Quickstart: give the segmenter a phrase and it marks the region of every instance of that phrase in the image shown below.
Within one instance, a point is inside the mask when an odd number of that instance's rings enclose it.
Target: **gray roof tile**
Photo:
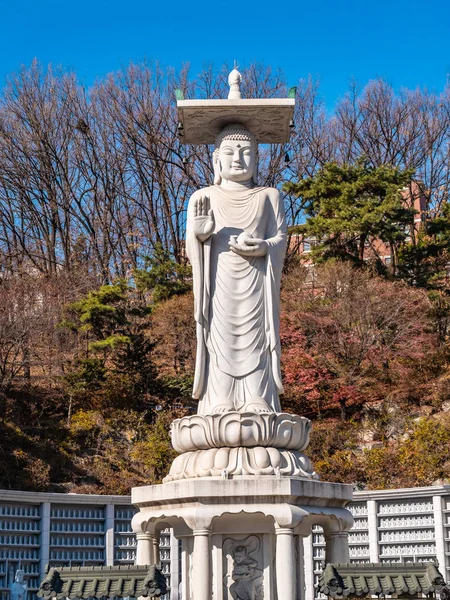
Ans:
[[[434,563],[409,563],[403,564],[397,563],[341,564],[327,564],[317,584],[318,591],[332,598],[341,598],[362,597],[378,595],[387,596],[399,596],[407,594],[415,597],[439,591],[446,585],[443,577]]]
[[[46,576],[42,581],[37,595],[44,600],[61,600],[67,598],[71,600],[77,598],[81,599],[110,597],[142,597],[157,598],[166,593],[166,581],[164,575],[153,565],[147,566],[118,566],[84,567],[58,567],[46,569]]]

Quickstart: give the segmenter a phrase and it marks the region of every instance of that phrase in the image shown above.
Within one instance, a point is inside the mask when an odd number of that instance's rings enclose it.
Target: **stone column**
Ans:
[[[305,600],[306,585],[305,578],[305,572],[304,549],[304,538],[300,535],[295,536],[296,542],[296,548],[297,552],[296,554],[297,560],[296,562],[297,566],[297,600]]]
[[[342,531],[340,532],[333,532],[325,536],[326,546],[325,559],[325,563],[350,563],[348,540],[348,531]]]
[[[277,595],[280,600],[297,600],[296,555],[295,540],[293,530],[288,528],[276,528],[276,581]]]
[[[193,600],[211,600],[212,596],[212,584],[210,537],[210,530],[206,529],[193,530],[194,541],[193,556],[193,579],[192,584]]]
[[[42,579],[45,575],[45,566],[49,563],[50,555],[50,530],[51,510],[51,506],[49,502],[43,502],[41,505],[41,521],[40,525],[41,531],[40,565],[40,575]]]
[[[106,507],[105,532],[105,543],[106,541],[105,553],[106,565],[114,565],[114,541],[115,507],[113,504],[107,504]]]
[[[369,545],[370,562],[376,563],[379,562],[378,528],[377,506],[377,502],[374,500],[367,500],[367,510]]]
[[[181,560],[181,596],[182,600],[189,599],[190,597],[190,578],[191,574],[190,569],[191,550],[192,538],[182,537],[181,539],[182,543]]]
[[[436,556],[442,573],[444,572],[446,567],[445,540],[444,542],[445,534],[443,519],[443,503],[442,496],[437,496],[433,496],[433,502],[434,522],[436,546]]]
[[[171,530],[170,537],[170,592],[171,600],[179,600],[179,596],[180,570],[180,545],[178,539],[174,535],[173,530]]]
[[[303,543],[303,551],[305,570],[305,600],[314,600],[315,596],[314,581],[314,571],[313,548],[313,535],[308,535],[310,536],[304,538]]]
[[[223,538],[222,534],[215,534],[211,533],[210,538],[211,564],[212,580],[212,597],[215,600],[224,600],[223,588],[224,586],[223,557]],[[225,598],[228,598],[227,593]]]
[[[160,554],[160,539],[159,535],[152,538],[153,550],[153,559],[155,564],[159,566],[161,565]]]
[[[135,564],[140,566],[154,564],[154,559],[152,541],[152,537],[149,533],[141,532],[136,534],[137,546]]]

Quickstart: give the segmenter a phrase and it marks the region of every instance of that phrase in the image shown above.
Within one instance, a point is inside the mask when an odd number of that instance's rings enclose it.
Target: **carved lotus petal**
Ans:
[[[187,452],[211,448],[256,447],[268,447],[301,451],[308,447],[311,424],[309,420],[303,417],[284,413],[253,414],[249,413],[230,412],[216,415],[194,415],[175,420],[172,424],[172,445],[179,452]]]
[[[282,440],[283,447],[289,447],[289,444],[295,435],[295,434],[299,435],[298,427],[295,427],[296,424],[291,421],[284,420],[280,422],[278,427],[277,436],[278,440]]]
[[[204,470],[211,469],[214,465],[214,461],[217,450],[213,449],[206,452],[202,453],[201,458],[201,466],[202,470]]]
[[[228,448],[220,448],[217,452],[215,456],[215,468],[221,471],[227,468],[229,460],[229,455]]]
[[[240,447],[238,448],[226,448],[203,450],[199,450],[192,452],[187,452],[179,456],[173,461],[169,474],[164,481],[203,477],[218,477],[224,474],[228,477],[244,475],[294,477],[314,480],[318,478],[309,459],[301,452],[289,450],[282,450],[271,447],[258,447],[252,448]]]
[[[282,455],[278,449],[269,447],[267,449],[270,459],[270,463],[273,467],[275,469],[279,468],[281,464],[282,460]]]
[[[195,447],[199,449],[206,449],[211,447],[207,436],[208,432],[208,428],[205,428],[203,421],[195,416],[190,419],[189,423],[186,422],[179,430],[180,440],[181,445],[189,447]]]
[[[266,448],[260,447],[255,447],[253,453],[254,463],[256,467],[265,469],[270,466],[270,457],[268,453]]]
[[[266,431],[266,427],[264,427],[264,420],[260,418],[258,414],[258,418],[245,418],[240,422],[241,436],[241,441],[240,445],[250,447],[258,445],[265,437]]]
[[[242,428],[239,418],[233,418],[230,414],[226,414],[218,422],[219,426],[216,431],[212,431],[214,442],[218,441],[220,446],[238,447],[242,445],[241,442],[242,434],[241,436]],[[220,443],[220,440],[227,440],[227,443]]]

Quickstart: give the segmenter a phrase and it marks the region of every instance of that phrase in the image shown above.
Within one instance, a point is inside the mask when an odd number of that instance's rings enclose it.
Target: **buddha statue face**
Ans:
[[[226,127],[219,135],[216,140],[216,147],[213,157],[215,178],[213,183],[220,184],[223,179],[233,182],[244,183],[252,180],[256,184],[257,166],[257,144],[254,136],[241,125],[231,125]]]
[[[224,140],[219,149],[219,156],[220,174],[223,179],[236,182],[244,182],[252,179],[255,167],[255,153],[250,142],[246,141],[228,140]]]

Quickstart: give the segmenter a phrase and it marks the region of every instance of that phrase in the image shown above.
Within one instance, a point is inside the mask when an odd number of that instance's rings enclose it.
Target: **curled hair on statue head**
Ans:
[[[258,185],[258,146],[255,135],[248,130],[242,125],[238,123],[235,124],[227,125],[217,136],[215,140],[215,149],[213,153],[214,185],[220,185],[222,179],[220,174],[219,151],[221,143],[226,140],[239,141],[249,141],[255,150],[255,159],[256,163],[254,173],[252,178],[254,185]]]
[[[218,150],[223,140],[244,141],[248,141],[257,148],[257,143],[255,135],[252,133],[242,125],[237,123],[225,126],[223,130],[217,135],[215,141],[215,146]]]

